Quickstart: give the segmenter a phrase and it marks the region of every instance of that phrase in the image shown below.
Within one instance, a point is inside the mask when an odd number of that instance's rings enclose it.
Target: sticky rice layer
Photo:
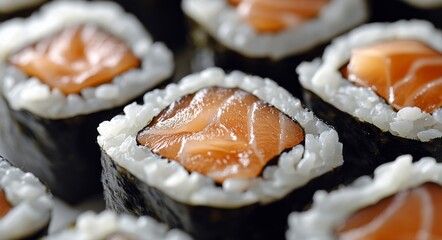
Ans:
[[[159,223],[151,217],[144,216],[140,217],[136,217],[128,215],[118,215],[110,210],[106,210],[98,214],[90,211],[81,214],[77,219],[75,227],[68,229],[56,234],[51,235],[46,238],[48,240],[71,240],[104,239],[108,236],[115,233],[121,233],[129,235],[131,239],[156,240],[160,239],[167,240],[191,240],[191,237],[179,230],[175,229],[169,230],[166,225]]]
[[[7,161],[0,157],[0,188],[4,190],[8,201],[13,207],[4,217],[0,219],[0,239],[22,239],[36,233],[48,225],[50,218],[53,205],[52,196],[48,193],[46,188],[35,176],[30,173],[25,173],[19,169],[10,165]]]
[[[246,75],[240,72],[225,73],[220,69],[212,68],[187,76],[177,84],[170,84],[163,90],[155,90],[146,94],[144,98],[144,105],[131,104],[125,107],[124,111],[125,115],[118,115],[111,120],[101,123],[98,129],[99,133],[98,142],[102,149],[119,165],[125,168],[148,185],[155,187],[164,192],[174,199],[193,205],[205,205],[223,207],[236,207],[258,202],[263,203],[271,202],[281,198],[295,189],[304,185],[310,180],[341,165],[343,161],[342,156],[342,144],[339,142],[337,132],[315,117],[313,113],[301,106],[301,102],[271,80],[253,76]],[[221,186],[216,186],[213,180],[196,172],[189,173],[177,161],[169,161],[153,153],[147,148],[143,146],[137,146],[136,139],[137,133],[142,129],[161,111],[178,98],[208,86],[237,87],[253,94],[264,101],[272,105],[299,123],[305,130],[305,144],[296,146],[279,157],[277,165],[269,166],[264,169],[263,176],[248,180],[227,179]]]
[[[367,176],[359,178],[351,185],[329,193],[322,191],[315,192],[313,207],[309,210],[301,213],[295,212],[289,216],[289,229],[286,235],[287,239],[291,240],[298,239],[307,239],[324,240],[335,239],[334,230],[356,211],[368,206],[372,205],[381,200],[398,192],[413,188],[427,182],[433,182],[442,185],[442,164],[436,163],[435,159],[429,157],[420,159],[421,160],[413,164],[411,155],[404,155],[399,157],[393,162],[382,165],[376,169],[374,179]]]
[[[368,11],[365,0],[333,0],[320,12],[319,16],[300,25],[275,33],[259,33],[251,26],[238,17],[236,13],[236,9],[230,6],[226,0],[183,0],[182,6],[185,13],[192,19],[204,28],[212,37],[225,46],[248,57],[266,57],[274,59],[280,59],[287,56],[302,53],[329,40],[333,37],[347,30],[364,22],[368,16]]]
[[[425,142],[442,137],[442,109],[437,110],[431,114],[426,113],[416,107],[405,107],[397,112],[371,89],[356,86],[342,76],[339,69],[349,61],[353,49],[392,39],[415,39],[427,44],[437,51],[442,52],[442,33],[426,21],[411,20],[409,21],[400,21],[393,23],[380,23],[368,24],[358,28],[347,34],[336,39],[331,45],[327,47],[322,58],[309,62],[301,63],[297,68],[301,85],[337,108],[363,121],[374,125],[383,131],[387,131],[394,135],[409,139],[414,139]]]
[[[65,118],[111,108],[118,106],[142,94],[170,76],[173,70],[173,60],[172,53],[161,43],[153,43],[151,38],[140,23],[133,15],[125,13],[117,4],[110,2],[56,1],[45,5],[41,10],[27,19],[14,19],[3,23],[0,27],[0,77],[2,84],[0,88],[13,109],[19,110],[23,109],[45,118],[56,119]],[[52,89],[35,78],[29,78],[22,72],[6,63],[7,57],[21,49],[56,33],[65,27],[80,24],[92,24],[112,34],[124,42],[141,61],[141,68],[130,70],[114,78],[112,82],[95,87],[82,90],[80,94],[63,95],[58,89]]]

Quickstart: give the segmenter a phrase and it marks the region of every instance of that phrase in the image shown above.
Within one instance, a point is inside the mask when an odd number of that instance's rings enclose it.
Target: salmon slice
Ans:
[[[358,85],[372,88],[375,92],[386,100],[395,110],[399,110],[405,107],[418,107],[426,112],[431,113],[442,107],[442,95],[440,94],[442,89],[442,54],[432,49],[419,41],[411,40],[395,40],[353,50],[351,58],[348,65],[344,66],[342,73],[348,79]]]
[[[277,32],[300,24],[308,20],[316,17],[324,6],[328,4],[330,0],[229,0],[229,3],[233,6],[237,7],[237,14],[248,22],[257,30],[263,32]]]
[[[234,89],[213,87],[202,89],[194,94],[186,95],[173,103],[152,120],[150,124],[136,135],[138,143],[147,147],[153,152],[165,158],[179,162],[190,172],[195,171],[211,177],[217,182],[221,183],[228,178],[250,179],[258,176],[267,163],[285,150],[300,144],[304,139],[304,131],[297,123],[277,109],[262,101],[255,96],[240,89]]]
[[[442,187],[433,183],[427,183],[420,186],[384,199],[376,204],[363,209],[352,215],[337,231],[338,239],[349,240],[376,240],[387,239],[391,240],[416,239],[442,239],[442,229],[440,225],[442,222]]]
[[[8,201],[5,194],[4,190],[0,189],[0,219],[4,217],[12,208],[12,206]]]
[[[139,66],[140,62],[137,58],[125,44],[113,36],[93,26],[78,26],[67,28],[49,38],[42,40],[31,46],[25,48],[9,57],[9,62],[17,67],[30,76],[35,77],[52,88],[56,88],[65,94],[75,94],[80,93],[82,89],[89,87],[95,87],[101,84],[108,83],[116,76],[128,70]]]

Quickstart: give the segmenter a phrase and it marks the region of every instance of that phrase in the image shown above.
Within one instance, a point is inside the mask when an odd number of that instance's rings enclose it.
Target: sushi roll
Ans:
[[[394,160],[398,155],[411,154],[416,158],[431,156],[442,162],[442,99],[440,98],[442,70],[442,33],[426,21],[411,20],[392,23],[379,23],[366,25],[334,41],[326,50],[322,58],[311,62],[305,62],[298,66],[297,70],[304,93],[305,102],[318,116],[336,128],[344,145],[344,157],[351,177],[370,173],[374,168],[383,163]]]
[[[394,162],[387,163],[377,168],[373,178],[366,176],[357,179],[352,185],[344,187],[330,193],[320,191],[315,194],[315,201],[309,211],[292,213],[289,217],[289,224],[290,228],[287,234],[287,240],[304,239],[326,240],[337,239],[349,240],[364,239],[442,239],[442,232],[440,226],[442,219],[442,164],[436,162],[434,158],[425,157],[414,163],[410,155],[399,156]]]
[[[123,106],[142,97],[145,92],[169,78],[173,70],[173,56],[163,43],[154,43],[148,34],[134,16],[124,12],[119,6],[111,2],[55,1],[43,6],[41,10],[27,19],[14,19],[0,25],[0,75],[1,95],[3,100],[0,111],[2,115],[0,141],[5,156],[18,166],[33,173],[43,181],[47,183],[55,195],[70,203],[75,203],[91,195],[101,193],[100,172],[100,151],[96,143],[96,129],[99,123],[122,111]]]
[[[264,0],[183,0],[183,10],[190,20],[192,28],[191,35],[196,46],[195,63],[196,67],[214,64],[227,70],[239,70],[256,75],[273,79],[296,96],[300,97],[299,84],[293,71],[294,67],[302,60],[312,59],[321,53],[324,45],[334,37],[364,22],[368,17],[368,11],[365,0],[284,0],[280,1]]]
[[[30,173],[26,173],[12,165],[7,160],[0,156],[0,239],[36,239],[46,234],[49,226],[53,204],[52,196],[47,189],[35,176]]]
[[[106,210],[97,214],[91,211],[86,212],[81,214],[77,219],[74,227],[62,231],[57,233],[51,234],[43,239],[50,240],[130,240],[134,239],[141,240],[191,240],[191,237],[179,230],[175,229],[169,230],[166,226],[147,216],[137,217],[126,215],[119,215],[109,210]]]
[[[37,8],[42,5],[45,1],[46,0],[4,0],[0,1],[0,22],[8,19],[14,17],[21,17],[26,16],[30,14]]]
[[[293,209],[302,209],[311,199],[312,193],[317,189],[325,189],[336,186],[340,179],[338,170],[343,161],[341,144],[336,131],[314,116],[312,112],[302,107],[300,101],[270,80],[235,71],[229,74],[218,68],[211,68],[185,77],[177,84],[168,85],[164,90],[155,90],[144,95],[144,105],[132,104],[125,107],[124,113],[100,124],[98,142],[102,149],[103,183],[106,206],[118,212],[138,215],[151,215],[171,226],[183,229],[197,239],[278,239],[284,237],[287,214]]]

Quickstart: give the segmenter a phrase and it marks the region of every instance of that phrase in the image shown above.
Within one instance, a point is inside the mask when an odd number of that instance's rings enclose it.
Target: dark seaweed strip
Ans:
[[[187,27],[181,7],[181,0],[114,0],[125,8],[125,10],[135,15],[143,24],[152,36],[155,41],[160,41],[166,43],[167,46],[173,50],[177,50],[183,48],[186,42],[187,31]]]
[[[2,115],[1,142],[3,150],[10,161],[27,172],[31,172],[39,178],[42,182],[46,183],[54,194],[70,203],[75,203],[85,198],[101,191],[100,180],[101,167],[99,161],[100,154],[96,141],[96,129],[99,123],[120,112],[121,109],[108,110],[91,114],[64,119],[56,120],[45,119],[37,116],[27,111],[15,111],[6,106],[0,110]]]
[[[438,28],[442,28],[442,7],[435,8],[429,9],[423,9],[415,7],[406,3],[402,1],[396,0],[371,0],[370,2],[372,7],[371,22],[394,22],[399,20],[410,19],[423,19],[431,22]]]
[[[189,205],[175,200],[156,188],[148,185],[117,164],[102,149],[102,164],[103,168],[102,177],[106,206],[119,213],[133,214],[137,216],[150,215],[172,227],[177,227],[183,229],[197,239],[284,239],[285,231],[287,227],[287,215],[294,210],[302,210],[311,200],[314,191],[321,189],[329,189],[334,187],[341,181],[339,168],[315,179],[306,185],[292,192],[283,198],[267,205],[253,204],[237,208],[225,208]]]
[[[434,157],[438,162],[442,162],[442,138],[434,139],[428,142],[423,142],[416,140],[408,139],[392,135],[390,132],[385,132],[373,125],[356,118],[347,113],[341,111],[323,100],[318,96],[310,91],[304,90],[304,97],[306,104],[319,118],[334,126],[338,133],[343,144],[344,163],[343,168],[346,181],[350,181],[361,175],[372,174],[375,168],[380,165],[387,162],[392,161],[400,155],[407,154],[413,155],[415,161],[423,157]]]

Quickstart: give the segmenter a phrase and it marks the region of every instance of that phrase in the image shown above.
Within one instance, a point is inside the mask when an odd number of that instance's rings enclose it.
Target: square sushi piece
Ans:
[[[202,61],[201,65],[209,64],[207,59],[212,59],[214,65],[227,70],[240,70],[244,72],[270,78],[296,96],[300,98],[300,86],[292,69],[303,60],[312,59],[321,53],[325,43],[329,42],[332,38],[357,26],[367,20],[369,11],[365,0],[183,0],[182,6],[191,23],[191,35],[196,47],[195,65]]]
[[[41,183],[33,174],[24,172],[10,163],[8,160],[0,156],[0,239],[37,239],[47,234],[53,207],[53,199],[46,186]]]
[[[327,48],[322,58],[300,64],[297,69],[301,84],[305,90],[304,97],[306,104],[320,117],[335,127],[340,135],[344,145],[344,157],[346,161],[344,167],[348,166],[350,179],[360,174],[369,173],[380,164],[394,160],[398,155],[410,154],[417,158],[428,156],[433,157],[442,162],[442,100],[441,96],[442,86],[442,32],[428,22],[420,20],[404,20],[392,23],[374,23],[357,28],[348,34],[338,38]]]
[[[317,118],[312,112],[302,107],[301,102],[271,80],[249,75],[236,71],[228,74],[217,68],[210,68],[201,72],[189,75],[176,84],[170,84],[165,89],[152,91],[144,95],[144,105],[134,103],[125,107],[123,115],[117,115],[112,120],[100,123],[98,141],[102,149],[103,181],[106,205],[117,212],[138,215],[151,215],[171,226],[183,229],[197,239],[278,239],[284,237],[287,215],[291,209],[302,209],[311,199],[312,193],[317,189],[327,189],[339,184],[339,168],[342,164],[342,147],[336,131]]]
[[[174,67],[172,53],[161,43],[155,43],[134,16],[125,12],[117,4],[110,2],[56,1],[44,5],[40,11],[25,19],[14,19],[0,24],[0,89],[1,93],[0,110],[2,117],[0,124],[0,148],[11,161],[36,175],[49,186],[55,195],[70,203],[74,203],[101,191],[100,175],[101,171],[99,147],[96,143],[96,129],[99,123],[122,111],[123,106],[139,98],[148,90],[156,86],[170,77]]]
[[[322,191],[316,193],[312,207],[308,211],[292,213],[289,217],[289,230],[286,235],[288,240],[302,239],[309,240],[329,240],[336,239],[351,240],[374,239],[442,239],[442,232],[440,226],[442,219],[442,164],[436,162],[434,158],[425,157],[413,163],[411,155],[402,155],[394,161],[379,166],[374,173],[374,177],[364,176],[358,179],[351,184],[329,193]]]
[[[158,222],[150,217],[146,216],[137,217],[125,214],[117,214],[109,209],[97,214],[91,211],[84,212],[78,216],[74,226],[63,230],[59,232],[48,235],[44,240],[191,240],[192,238],[187,234],[177,229],[170,229],[165,225]]]

